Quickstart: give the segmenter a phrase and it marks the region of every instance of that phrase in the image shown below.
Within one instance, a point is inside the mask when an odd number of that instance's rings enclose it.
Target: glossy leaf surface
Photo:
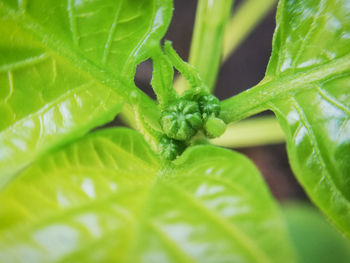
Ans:
[[[80,136],[92,128],[112,120],[121,108],[121,103],[129,98],[131,92],[142,95],[131,82],[137,63],[148,57],[150,50],[160,39],[166,31],[171,15],[171,1],[147,0],[125,1],[100,0],[90,1],[40,1],[24,1],[0,0],[0,157],[0,186],[7,182],[15,173],[48,149]]]
[[[0,262],[202,262],[284,262],[293,261],[279,212],[259,173],[251,162],[240,154],[212,146],[198,146],[188,149],[175,163],[172,167],[162,168],[157,157],[137,132],[121,128],[94,132],[80,141],[41,159],[27,169],[10,184],[0,195]]]
[[[282,1],[278,7],[277,22],[277,29],[274,36],[273,51],[266,75],[266,79],[288,76],[299,77],[299,72],[306,75],[302,77],[304,81],[312,77],[312,71],[319,75],[318,79],[301,84],[295,83],[291,91],[286,93],[281,99],[272,100],[272,108],[276,113],[287,136],[287,147],[290,160],[293,170],[301,183],[314,201],[345,232],[350,236],[350,88],[350,6],[348,0],[335,1],[331,0],[314,1]]]
[[[287,138],[287,148],[292,168],[298,179],[314,202],[350,237],[350,80],[350,6],[348,0],[317,0],[303,1],[285,0],[280,2],[277,13],[277,25],[274,37],[272,54],[264,80],[255,87],[223,102],[222,107],[222,118],[226,121],[235,121],[267,109],[272,109],[277,116]]]

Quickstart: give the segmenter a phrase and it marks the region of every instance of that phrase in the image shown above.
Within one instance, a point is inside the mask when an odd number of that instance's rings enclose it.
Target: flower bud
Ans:
[[[172,139],[165,136],[164,136],[160,139],[159,143],[159,147],[158,145],[159,152],[162,157],[167,160],[173,160],[183,152],[186,146],[185,145],[183,142]]]
[[[209,116],[206,121],[204,125],[204,129],[206,134],[209,138],[215,138],[220,136],[224,133],[226,129],[226,125],[224,121],[220,119],[213,116]]]
[[[161,113],[160,123],[164,133],[169,137],[178,140],[182,140],[182,141],[190,139],[202,126],[202,120],[200,111],[197,102],[191,101],[182,99],[170,105]]]
[[[199,106],[203,119],[207,119],[209,116],[213,116],[215,117],[219,116],[221,108],[219,99],[213,95],[211,94],[207,94],[202,96],[198,99],[198,102]]]

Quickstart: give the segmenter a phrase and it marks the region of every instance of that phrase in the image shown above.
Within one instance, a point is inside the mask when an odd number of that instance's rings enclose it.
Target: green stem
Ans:
[[[263,117],[254,118],[242,121],[237,123],[233,123],[228,126],[225,133],[221,137],[211,140],[211,144],[212,143],[216,145],[235,148],[242,147],[247,147],[251,146],[272,144],[281,143],[285,142],[285,135],[280,126],[277,120],[274,116],[267,116]]]
[[[203,87],[206,85],[205,84],[200,77],[197,70],[191,65],[183,61],[181,58],[174,49],[170,41],[166,41],[164,45],[164,50],[171,62],[174,66],[182,75],[184,77],[188,80],[189,84],[193,87]]]
[[[221,104],[221,112],[220,116],[226,123],[235,122],[260,112],[271,108],[271,101],[283,97],[288,97],[292,92],[296,92],[299,88],[305,90],[314,88],[313,83],[320,82],[324,79],[332,78],[332,76],[341,74],[347,71],[350,66],[350,55],[347,55],[340,58],[332,60],[331,62],[322,65],[300,73],[285,75],[276,78],[271,81],[267,81],[268,77],[254,87],[247,90],[237,95],[225,100]]]
[[[196,17],[190,52],[189,63],[195,67],[210,90],[213,90],[219,69],[222,52],[223,41],[225,26],[229,18],[233,1],[234,0],[199,0],[197,7]],[[176,82],[176,90],[181,91],[187,89],[184,80]]]
[[[255,27],[265,16],[271,9],[275,4],[277,0],[246,0],[240,5],[226,26],[225,31],[223,45],[223,56],[222,61],[225,61],[245,39],[248,35]]]

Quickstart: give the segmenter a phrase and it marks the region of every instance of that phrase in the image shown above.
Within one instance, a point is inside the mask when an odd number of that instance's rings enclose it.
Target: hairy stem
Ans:
[[[164,50],[170,60],[174,66],[182,75],[184,77],[188,80],[189,84],[193,87],[201,87],[206,86],[205,84],[200,77],[197,70],[191,65],[183,61],[181,58],[174,49],[170,41],[166,41],[164,45]]]

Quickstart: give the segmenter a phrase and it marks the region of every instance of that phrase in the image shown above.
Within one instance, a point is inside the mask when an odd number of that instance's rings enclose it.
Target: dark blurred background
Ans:
[[[275,26],[275,16],[276,8],[273,8],[263,20],[251,33],[232,55],[223,65],[220,70],[217,82],[215,94],[221,99],[227,98],[255,85],[263,78],[271,51],[271,45],[273,33]],[[275,145],[263,146],[236,149],[244,154],[254,161],[264,176],[272,192],[279,201],[302,200],[307,200],[306,195],[294,177],[289,165],[284,143]],[[195,16],[197,1],[179,0],[174,0],[174,8],[173,19],[170,25],[168,32],[165,37],[173,42],[174,47],[182,58],[187,61],[189,52]],[[139,65],[135,79],[136,85],[149,94],[154,97],[150,84],[152,72],[152,64],[149,60]],[[235,1],[234,9],[238,4],[242,1]]]

